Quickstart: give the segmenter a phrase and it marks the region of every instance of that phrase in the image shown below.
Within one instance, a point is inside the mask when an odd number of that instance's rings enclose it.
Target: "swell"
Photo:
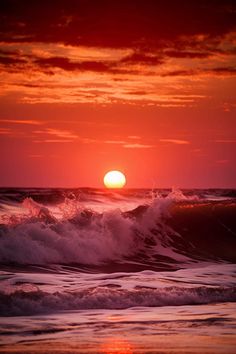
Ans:
[[[232,201],[218,202],[203,202],[186,198],[182,201],[178,201],[168,198],[155,198],[150,204],[141,206],[131,211],[122,213],[119,209],[99,213],[80,207],[73,208],[73,213],[67,213],[65,218],[59,220],[45,207],[35,202],[30,198],[26,198],[24,204],[30,212],[27,216],[10,219],[8,224],[0,226],[0,264],[6,264],[67,264],[100,265],[110,263],[123,262],[140,263],[144,266],[164,264],[175,267],[179,267],[184,263],[190,263],[197,260],[210,260],[214,259],[235,262],[236,258],[235,250],[236,246],[236,203]]]
[[[164,228],[168,230],[170,236],[168,246],[184,255],[197,259],[217,259],[236,263],[236,203],[233,201],[179,201],[170,204],[168,208],[169,214],[164,216]],[[143,214],[147,212],[149,207],[145,206],[141,206],[126,214],[130,215],[134,215],[138,218],[142,218]],[[156,235],[156,230],[154,229],[151,231]]]
[[[124,309],[132,307],[149,307],[172,306],[192,305],[225,302],[236,302],[236,287],[198,287],[194,288],[172,287],[174,286],[161,289],[141,288],[136,288],[131,290],[103,287],[96,287],[80,291],[47,293],[39,290],[30,292],[18,291],[11,294],[0,293],[0,316],[11,316],[32,315],[42,313],[47,313],[70,310],[101,309]]]
[[[236,247],[236,202],[224,202],[210,202],[198,203],[194,205],[190,204],[177,205],[173,206],[171,213],[172,213],[172,217],[169,221],[169,225],[181,235],[183,239],[185,239],[194,246],[194,249],[196,249],[206,258],[210,256],[214,257],[235,263],[236,261],[236,255],[235,251]]]

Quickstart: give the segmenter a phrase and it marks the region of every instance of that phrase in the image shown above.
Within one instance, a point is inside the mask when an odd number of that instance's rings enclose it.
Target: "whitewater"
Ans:
[[[0,188],[0,203],[0,352],[37,353],[200,353],[236,353],[236,190],[190,190],[168,189],[160,190],[136,189],[110,190],[86,188],[68,189]]]

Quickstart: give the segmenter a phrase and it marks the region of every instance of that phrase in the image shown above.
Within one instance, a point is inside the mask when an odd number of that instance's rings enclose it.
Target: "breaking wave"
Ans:
[[[162,263],[174,266],[198,260],[214,259],[230,261],[235,261],[236,237],[236,220],[235,216],[236,204],[232,201],[201,201],[196,197],[186,197],[179,191],[175,191],[166,197],[156,197],[148,204],[140,205],[134,210],[123,212],[119,208],[99,213],[67,200],[63,203],[63,217],[57,218],[47,207],[36,202],[30,198],[24,199],[23,205],[30,212],[26,215],[15,215],[5,218],[5,223],[0,226],[0,264],[32,264],[36,265],[57,264],[70,264],[97,265],[106,263],[127,261],[135,263],[152,264],[157,267]]]
[[[39,290],[30,292],[18,291],[11,294],[6,294],[0,293],[0,312],[2,316],[25,315],[31,315],[41,313],[71,310],[98,309],[124,309],[132,307],[145,307],[174,306],[204,304],[223,302],[232,302],[236,301],[236,287],[213,287],[211,288],[202,286],[197,288],[169,287],[161,289],[144,288],[128,290],[122,289],[113,289],[105,287],[96,287],[80,291],[47,293]]]

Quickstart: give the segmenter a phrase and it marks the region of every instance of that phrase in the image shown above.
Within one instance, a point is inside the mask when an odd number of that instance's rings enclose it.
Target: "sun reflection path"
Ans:
[[[134,346],[126,340],[115,338],[111,338],[106,341],[108,342],[103,343],[101,347],[99,352],[105,354],[133,354],[134,352]]]

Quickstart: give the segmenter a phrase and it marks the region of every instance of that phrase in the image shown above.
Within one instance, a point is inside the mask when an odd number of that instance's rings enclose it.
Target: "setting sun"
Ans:
[[[124,174],[122,172],[118,171],[108,171],[104,177],[104,185],[108,188],[123,188],[126,183],[126,178]]]

